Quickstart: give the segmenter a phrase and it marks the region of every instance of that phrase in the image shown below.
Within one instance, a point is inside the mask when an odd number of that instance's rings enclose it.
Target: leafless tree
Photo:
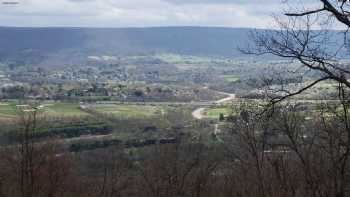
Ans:
[[[24,197],[41,196],[47,196],[51,197],[60,196],[67,192],[67,181],[71,175],[71,163],[70,154],[63,152],[58,143],[53,139],[46,139],[46,141],[38,141],[36,138],[36,134],[42,126],[42,117],[40,107],[36,105],[27,104],[29,105],[19,105],[18,107],[17,132],[15,133],[16,141],[9,145],[0,147],[0,156],[2,159],[0,163],[0,175],[2,183],[2,196],[20,196]]]
[[[270,100],[272,106],[291,97],[301,94],[324,81],[332,81],[338,83],[338,104],[332,114],[338,118],[330,118],[323,113],[317,123],[308,127],[310,131],[314,131],[318,128],[317,132],[308,133],[306,139],[299,137],[307,134],[301,134],[305,129],[296,127],[296,125],[301,125],[302,121],[290,121],[290,117],[282,116],[284,124],[279,126],[289,141],[288,146],[302,166],[304,178],[304,185],[308,185],[308,189],[305,195],[316,196],[336,196],[342,197],[348,195],[348,179],[346,178],[349,174],[350,135],[349,120],[349,106],[350,100],[349,96],[350,86],[349,80],[350,76],[350,65],[346,63],[342,62],[342,58],[347,56],[349,52],[348,30],[350,27],[350,1],[344,0],[319,0],[319,7],[311,9],[289,10],[282,16],[274,18],[278,27],[277,29],[257,32],[252,33],[252,38],[255,44],[253,48],[249,47],[244,52],[257,55],[272,55],[298,62],[302,66],[294,72],[304,71],[301,75],[307,72],[313,72],[317,74],[318,78],[308,83],[303,87],[292,91],[283,86],[275,91]],[[329,30],[332,26],[342,30]],[[331,174],[326,175],[324,171],[328,170]],[[324,178],[328,176],[333,179]],[[329,182],[323,182],[325,179]],[[323,188],[332,188],[328,190]]]
[[[276,97],[271,98],[272,103],[276,103],[287,98],[300,94],[307,90],[324,81],[331,80],[344,85],[347,89],[350,88],[350,84],[348,80],[350,73],[350,68],[349,64],[342,63],[341,58],[347,55],[349,43],[347,37],[350,24],[350,2],[345,0],[319,0],[320,9],[310,10],[306,9],[298,10],[292,10],[283,16],[275,17],[277,27],[273,30],[269,30],[252,33],[252,38],[255,43],[253,47],[248,47],[243,51],[250,54],[265,55],[272,55],[299,62],[304,72],[313,72],[318,74],[319,78],[309,83],[295,91],[290,91],[284,87],[278,90],[280,94]],[[329,30],[335,26],[344,30]]]
[[[248,111],[250,109],[254,110],[254,107],[244,106],[241,114],[232,121],[232,132],[233,140],[231,140],[227,147],[231,160],[228,167],[223,168],[228,170],[223,178],[225,189],[229,193],[237,193],[237,196],[311,196],[315,197],[328,196],[342,197],[349,195],[350,187],[348,178],[350,171],[348,159],[349,156],[347,146],[347,131],[342,112],[337,111],[338,115],[330,115],[331,112],[324,108],[320,113],[313,112],[313,118],[309,120],[301,110],[299,105],[285,105],[281,106],[277,106],[273,113],[263,118]]]
[[[90,153],[86,153],[85,155],[79,163],[81,162],[82,166],[86,166],[87,170],[85,170],[81,176],[82,181],[80,181],[80,185],[87,187],[81,189],[85,190],[88,196],[116,197],[125,196],[127,191],[134,186],[132,182],[132,175],[133,165],[131,160],[127,156],[124,152],[124,147],[114,147],[103,150],[98,150]]]
[[[212,181],[212,176],[220,162],[212,153],[212,155],[205,151],[205,147],[203,145],[194,143],[194,144],[179,143],[174,145],[161,145],[154,147],[147,159],[141,163],[140,170],[140,175],[141,177],[139,191],[145,191],[145,196],[155,197],[160,196],[193,196],[197,197],[206,196],[210,196],[209,194],[212,190],[211,188],[216,185]]]

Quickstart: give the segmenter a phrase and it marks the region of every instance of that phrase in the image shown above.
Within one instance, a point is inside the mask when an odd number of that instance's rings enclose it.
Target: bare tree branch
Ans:
[[[320,9],[309,11],[304,12],[300,13],[287,13],[284,15],[289,16],[303,16],[317,13],[327,10],[324,8],[322,8]]]
[[[323,81],[328,80],[331,78],[329,77],[324,77],[322,78],[321,78],[312,82],[312,83],[302,88],[295,92],[291,93],[290,93],[287,95],[277,98],[275,98],[271,99],[271,103],[274,104],[276,104],[285,100],[291,97],[298,95],[311,88],[318,84],[318,83]]]

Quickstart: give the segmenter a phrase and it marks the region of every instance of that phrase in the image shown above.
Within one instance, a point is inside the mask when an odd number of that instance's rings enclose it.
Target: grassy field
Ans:
[[[85,112],[80,109],[79,104],[73,103],[55,103],[51,104],[47,104],[44,111],[49,115],[54,116],[84,116],[89,114]]]
[[[164,107],[157,106],[139,105],[118,105],[110,104],[108,105],[102,105],[94,107],[93,109],[101,113],[108,113],[120,118],[145,118],[160,115],[162,115],[166,113],[166,109],[164,109]]]
[[[209,108],[204,111],[204,114],[205,118],[212,119],[219,119],[220,114],[224,114],[222,115],[227,116],[231,114],[232,114],[232,109],[229,107],[221,107],[219,108]]]
[[[84,116],[89,114],[83,111],[79,108],[79,104],[71,103],[52,102],[42,103],[43,109],[43,111],[44,115],[53,116]],[[1,119],[14,118],[21,112],[18,108],[17,106],[20,103],[13,101],[10,102],[0,102],[0,117]]]
[[[165,107],[160,106],[140,105],[126,105],[104,104],[99,105],[95,105],[92,109],[98,111],[96,112],[111,114],[119,118],[145,118],[154,117],[158,116],[165,115],[168,109]],[[90,114],[81,109],[78,103],[49,102],[45,102],[40,105],[43,106],[43,111],[44,115],[49,116],[59,116],[63,117],[82,116],[86,116]],[[19,103],[15,101],[11,101],[9,102],[0,102],[0,118],[2,119],[15,118],[20,112],[17,106]]]
[[[16,116],[17,114],[15,103],[0,102],[0,118],[12,118]]]
[[[162,54],[158,54],[153,57],[163,60],[161,61],[163,61],[174,64],[210,64],[214,62],[217,63],[229,63],[229,59],[221,58],[215,58],[200,56],[190,56],[186,55],[168,54],[164,53]]]
[[[240,78],[235,75],[223,75],[224,80],[227,82],[236,82],[240,80]]]

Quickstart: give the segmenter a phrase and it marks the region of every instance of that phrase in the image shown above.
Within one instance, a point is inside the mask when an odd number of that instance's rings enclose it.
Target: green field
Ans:
[[[54,116],[84,116],[89,114],[85,112],[80,109],[79,104],[73,103],[50,102],[49,102],[41,104],[43,106],[42,111],[43,115]],[[14,118],[21,112],[18,108],[17,105],[21,105],[17,102],[13,101],[11,102],[0,102],[0,118],[4,119],[9,118]]]
[[[111,114],[117,117],[122,118],[145,118],[160,115],[162,115],[166,113],[166,109],[164,109],[164,107],[157,106],[137,105],[121,105],[110,104],[106,105],[98,105],[92,108],[98,112],[103,113]]]
[[[154,56],[154,57],[166,62],[174,64],[195,64],[199,65],[203,64],[222,63],[229,63],[230,61],[230,59],[222,58],[216,58],[201,56],[196,56],[182,55],[174,54],[164,53],[162,54],[158,54]]]
[[[210,108],[205,110],[204,112],[204,116],[209,119],[219,119],[220,114],[223,114],[225,117],[231,114],[232,114],[232,109],[229,107],[222,107],[218,108]]]
[[[11,118],[15,117],[17,113],[15,104],[13,103],[0,102],[0,118]]]
[[[235,75],[223,75],[224,80],[227,82],[237,82],[241,79]]]
[[[104,104],[100,104],[90,108],[92,109],[98,111],[96,112],[111,114],[119,118],[146,118],[151,117],[160,116],[165,114],[167,110],[165,107],[158,106],[140,105],[126,105]],[[81,109],[78,103],[73,103],[51,102],[45,102],[41,104],[43,111],[42,113],[48,116],[61,116],[65,117],[80,116],[86,116],[90,114]],[[20,103],[13,101],[9,102],[0,102],[0,118],[4,119],[9,118],[15,118],[20,112],[17,106]]]
[[[85,112],[80,109],[79,104],[73,103],[52,103],[54,104],[49,104],[45,105],[44,109],[44,113],[47,113],[48,115],[55,116],[84,116],[89,114]]]

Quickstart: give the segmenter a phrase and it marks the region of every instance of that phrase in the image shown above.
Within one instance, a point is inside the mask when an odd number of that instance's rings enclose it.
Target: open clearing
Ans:
[[[162,106],[140,105],[126,105],[120,104],[122,105],[114,104],[97,104],[90,108],[97,111],[97,112],[111,114],[119,118],[145,118],[164,115],[167,111],[167,107]],[[43,113],[48,116],[61,116],[65,117],[82,116],[86,116],[90,113],[83,111],[78,103],[46,102],[40,105],[43,106]],[[5,119],[11,118],[15,118],[19,112],[16,106],[19,103],[13,102],[2,102],[0,105],[0,118]]]
[[[45,115],[52,116],[85,116],[89,114],[80,109],[79,104],[75,103],[71,103],[51,102],[47,102],[49,103],[44,103],[42,104],[43,108],[43,112]],[[0,118],[5,119],[11,118],[15,118],[19,113],[20,111],[17,106],[17,105],[21,105],[19,103],[15,102],[2,102],[0,106]]]
[[[45,113],[52,116],[85,116],[89,114],[87,113],[80,109],[80,108],[79,104],[73,103],[55,103],[51,105],[47,105],[45,108]]]
[[[220,114],[224,114],[222,115],[227,116],[231,114],[232,114],[232,108],[228,107],[220,107],[216,108],[209,108],[204,110],[203,112],[203,116],[204,118],[213,119],[219,119]]]
[[[112,104],[113,103],[101,104],[85,104],[63,102],[45,101],[39,105],[42,107],[44,115],[58,117],[58,116],[65,117],[76,117],[93,115],[93,111],[105,114],[109,114],[121,119],[139,119],[156,117],[160,117],[168,114],[169,110],[177,110],[179,107],[174,108],[173,105],[177,103],[169,102],[164,102],[156,103],[158,102],[139,104],[141,103]],[[229,103],[236,98],[234,94],[219,92],[228,96],[226,98],[211,102],[184,103],[187,105],[193,106],[197,105],[202,107],[205,106],[212,106],[195,110],[191,115],[196,119],[208,118],[217,119],[222,112],[226,116],[230,114],[231,108],[226,106],[212,107],[215,105],[221,105]],[[0,102],[0,119],[5,119],[14,118],[18,115],[20,111],[17,106],[23,104],[15,100]]]
[[[235,75],[223,75],[224,80],[227,82],[237,82],[241,79]]]
[[[11,118],[15,117],[17,113],[16,111],[16,107],[14,103],[0,103],[0,118]]]
[[[145,118],[154,116],[158,116],[162,115],[166,113],[166,109],[165,108],[160,106],[140,105],[128,105],[108,104],[104,104],[100,105],[96,105],[90,109],[96,110],[97,112],[111,114],[117,117],[122,118]]]

